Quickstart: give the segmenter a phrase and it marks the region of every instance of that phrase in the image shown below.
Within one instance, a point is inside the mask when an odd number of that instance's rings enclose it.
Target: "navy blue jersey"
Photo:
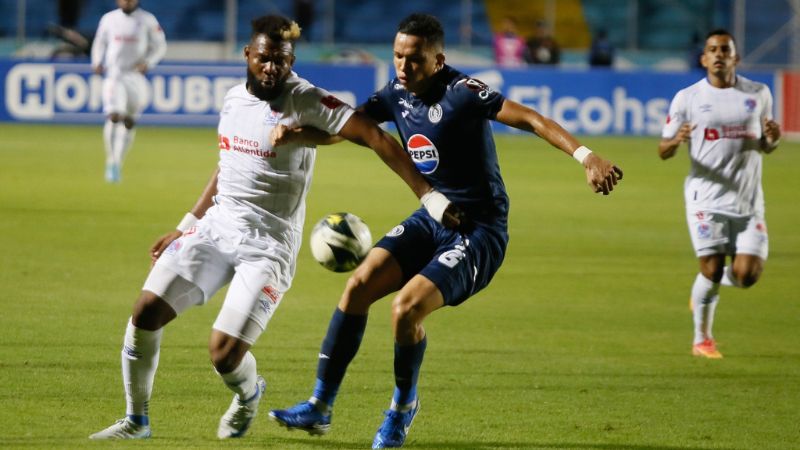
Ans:
[[[407,91],[396,78],[370,97],[362,109],[377,122],[394,121],[402,141],[418,169],[431,185],[461,207],[471,219],[506,226],[509,200],[499,169],[490,121],[495,118],[505,99],[502,95],[480,82],[446,65],[434,77],[433,85],[424,96],[418,97]]]

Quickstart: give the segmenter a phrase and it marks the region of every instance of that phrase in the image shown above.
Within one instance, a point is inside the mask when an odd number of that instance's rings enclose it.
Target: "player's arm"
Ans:
[[[91,53],[91,65],[94,73],[101,74],[104,72],[103,61],[107,46],[107,36],[105,23],[104,19],[101,19],[94,39],[92,44]]]
[[[659,143],[658,149],[659,157],[663,160],[669,159],[675,155],[680,145],[685,142],[688,142],[692,131],[697,127],[687,123],[683,123],[678,130],[678,132],[671,138],[662,138]]]
[[[155,18],[153,18],[152,23],[148,24],[147,35],[148,33],[148,50],[144,60],[137,67],[138,70],[143,73],[155,66],[162,60],[166,53],[167,46],[164,32]]]
[[[171,242],[178,238],[199,220],[213,204],[213,198],[217,192],[217,182],[219,169],[217,168],[194,206],[189,213],[186,214],[175,230],[169,232],[158,238],[156,242],[151,246],[150,251],[153,264]]]
[[[525,106],[510,100],[506,99],[495,117],[497,121],[509,126],[536,134],[558,149],[580,161],[585,169],[587,182],[594,191],[608,195],[623,176],[622,170],[611,162],[600,157],[581,144],[569,133],[554,121]]]
[[[331,145],[341,142],[346,139],[339,135],[332,135],[320,129],[311,126],[295,127],[290,127],[283,124],[278,124],[272,130],[270,134],[270,141],[273,146],[284,145],[290,143],[300,143],[308,145]],[[364,113],[364,107],[362,106],[356,109],[357,113]],[[362,142],[357,142],[359,145],[368,146]]]
[[[764,118],[762,121],[762,126],[763,134],[760,142],[762,151],[766,153],[771,153],[778,147],[780,140],[781,132],[779,124],[773,120]]]
[[[331,145],[345,140],[341,136],[335,135],[331,135],[324,131],[311,126],[297,127],[289,127],[283,124],[278,124],[272,130],[270,134],[270,141],[273,147],[293,143],[302,143],[308,145]]]
[[[462,212],[442,194],[435,190],[419,172],[408,154],[392,136],[385,132],[371,119],[361,112],[354,112],[338,133],[341,137],[357,144],[369,147],[375,151],[385,164],[398,174],[420,200],[426,209],[433,218],[448,228],[456,228],[461,224]]]

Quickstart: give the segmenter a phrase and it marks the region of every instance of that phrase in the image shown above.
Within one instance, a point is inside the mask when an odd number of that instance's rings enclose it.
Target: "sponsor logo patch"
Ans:
[[[335,109],[344,104],[343,103],[343,102],[334,96],[332,94],[321,99],[321,103],[325,106],[330,109]]]
[[[430,139],[421,134],[414,134],[408,139],[407,146],[408,152],[419,171],[423,174],[429,174],[435,171],[439,163],[439,158],[438,151]]]
[[[276,303],[278,302],[280,297],[280,293],[273,287],[269,285],[262,287],[261,291],[272,303]]]

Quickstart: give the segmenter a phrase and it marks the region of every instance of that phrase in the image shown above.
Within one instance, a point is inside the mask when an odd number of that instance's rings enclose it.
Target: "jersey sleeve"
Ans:
[[[666,139],[670,139],[674,137],[683,123],[688,122],[688,116],[686,112],[687,111],[685,90],[681,90],[676,94],[671,103],[662,132],[662,138]]]
[[[295,102],[299,124],[301,126],[309,125],[333,135],[337,134],[346,123],[354,112],[354,109],[327,91],[317,87],[313,87],[298,92]]]
[[[145,62],[148,68],[151,68],[158,64],[165,55],[167,46],[166,41],[165,34],[163,30],[155,17],[151,15],[149,18],[147,27],[148,43],[148,50],[145,58]]]
[[[494,120],[497,114],[500,110],[505,100],[504,96],[479,80],[469,77],[460,79],[456,82],[453,88],[453,94],[455,103],[474,113],[479,117]]]
[[[764,107],[761,113],[761,119],[772,120],[773,118],[773,98],[771,93],[769,89],[766,85],[762,85],[762,94]]]
[[[372,94],[367,101],[361,107],[368,116],[377,122],[381,123],[393,120],[392,112],[390,106],[390,101],[391,83],[385,86],[380,90]]]
[[[92,44],[91,53],[91,63],[92,67],[97,67],[103,64],[106,49],[108,43],[107,26],[108,18],[104,15],[100,21]]]

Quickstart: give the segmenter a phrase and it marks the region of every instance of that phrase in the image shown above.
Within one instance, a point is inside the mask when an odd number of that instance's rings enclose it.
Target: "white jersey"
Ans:
[[[305,198],[310,187],[316,148],[295,143],[274,147],[269,142],[270,131],[279,123],[289,126],[311,126],[336,135],[354,112],[352,108],[341,102],[326,91],[312,85],[292,72],[286,82],[283,93],[277,99],[267,102],[258,98],[248,92],[244,83],[231,88],[225,96],[218,127],[220,155],[217,194],[214,202],[240,226],[267,233],[296,253],[299,249],[305,214]]]
[[[94,67],[101,65],[105,68],[107,76],[113,77],[123,73],[134,71],[138,64],[145,63],[148,68],[154,67],[163,57],[166,51],[166,41],[164,33],[154,15],[137,7],[131,14],[125,14],[120,8],[105,14],[100,21],[91,50],[91,62]]]
[[[737,75],[735,86],[724,89],[713,87],[706,78],[678,92],[672,101],[662,137],[668,139],[674,137],[683,123],[688,123],[695,127],[690,136],[689,153],[691,164],[690,172],[684,184],[687,210],[716,212],[738,217],[764,214],[764,198],[761,184],[762,170],[762,155],[759,149],[762,135],[762,119],[772,119],[772,96],[767,86]]]

